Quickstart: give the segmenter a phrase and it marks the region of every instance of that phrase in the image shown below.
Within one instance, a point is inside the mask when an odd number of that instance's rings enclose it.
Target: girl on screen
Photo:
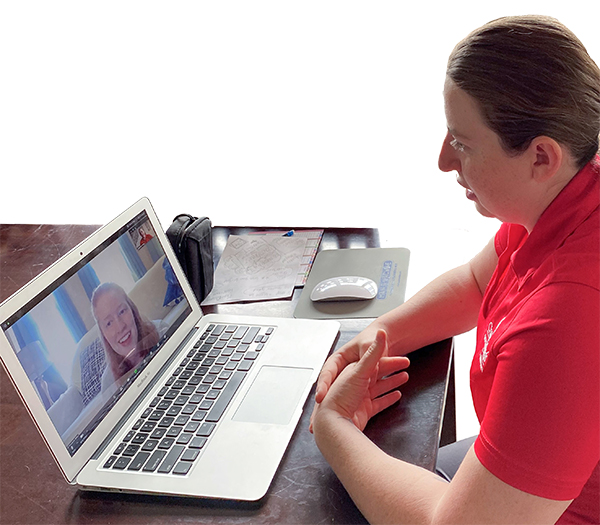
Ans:
[[[103,283],[96,288],[92,296],[92,312],[99,328],[108,364],[102,378],[102,385],[103,389],[117,380],[140,363],[159,341],[159,332],[153,323],[141,316],[137,307],[120,286],[114,283]]]

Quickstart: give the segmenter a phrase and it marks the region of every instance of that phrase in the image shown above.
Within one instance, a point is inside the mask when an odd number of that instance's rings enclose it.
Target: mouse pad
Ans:
[[[347,249],[325,250],[318,253],[294,313],[294,317],[311,319],[372,318],[380,316],[404,302],[410,253],[407,248],[368,248],[364,249]],[[324,279],[348,275],[371,278],[378,285],[378,295],[372,300],[360,301],[312,302],[310,296],[312,289]]]

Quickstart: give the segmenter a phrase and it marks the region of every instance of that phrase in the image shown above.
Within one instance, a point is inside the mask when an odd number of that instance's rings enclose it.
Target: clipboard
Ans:
[[[345,249],[325,250],[318,253],[294,313],[294,317],[312,319],[375,318],[404,303],[410,255],[410,251],[405,248],[368,248],[364,249]],[[371,300],[324,302],[311,302],[310,295],[312,290],[321,280],[349,275],[371,278],[378,285],[378,295]]]

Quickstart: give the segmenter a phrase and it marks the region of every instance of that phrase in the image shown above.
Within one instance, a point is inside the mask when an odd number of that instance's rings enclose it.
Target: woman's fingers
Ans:
[[[375,383],[371,385],[370,389],[371,397],[374,399],[379,397],[393,390],[397,389],[408,381],[409,377],[408,373],[404,372],[400,372],[400,373],[389,376],[379,380]]]
[[[409,359],[406,357],[402,357],[398,356],[396,357],[382,357],[379,364],[378,379],[384,377],[405,369],[409,367],[410,363]]]
[[[383,330],[378,330],[375,339],[361,358],[358,363],[356,369],[356,374],[363,374],[366,376],[371,376],[377,369],[379,363],[387,346],[387,333]]]
[[[372,408],[373,412],[371,415],[371,417],[386,409],[398,401],[401,397],[401,391],[395,390],[383,396],[377,398],[372,401]]]

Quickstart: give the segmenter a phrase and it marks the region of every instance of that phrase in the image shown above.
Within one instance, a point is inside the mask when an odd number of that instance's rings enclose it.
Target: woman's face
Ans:
[[[477,210],[484,216],[497,218],[505,222],[523,223],[527,203],[523,199],[523,184],[526,179],[526,159],[521,156],[508,155],[503,148],[498,135],[485,124],[476,100],[459,88],[448,78],[444,87],[444,98],[448,132],[444,140],[439,158],[439,168],[444,172],[456,171],[458,183],[466,189],[466,197],[474,202]]]
[[[133,313],[124,295],[116,290],[110,290],[100,296],[96,302],[95,315],[99,326],[102,333],[109,344],[115,352],[124,357],[131,353],[137,345],[138,339],[138,332]]]

